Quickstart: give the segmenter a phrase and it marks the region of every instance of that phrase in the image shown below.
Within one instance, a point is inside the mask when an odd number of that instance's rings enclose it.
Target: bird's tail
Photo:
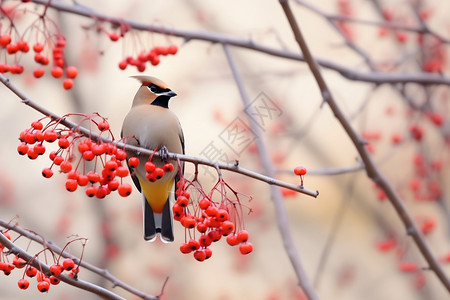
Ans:
[[[159,235],[162,242],[169,243],[174,241],[173,226],[172,211],[170,203],[170,194],[167,200],[161,213],[154,213],[145,196],[143,198],[143,216],[144,234],[144,238],[146,241],[153,242],[157,237]]]

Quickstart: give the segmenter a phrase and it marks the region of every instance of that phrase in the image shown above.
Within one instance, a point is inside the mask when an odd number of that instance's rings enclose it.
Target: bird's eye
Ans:
[[[152,85],[149,86],[150,91],[153,91],[151,92],[156,93],[158,91],[158,87],[152,84]]]

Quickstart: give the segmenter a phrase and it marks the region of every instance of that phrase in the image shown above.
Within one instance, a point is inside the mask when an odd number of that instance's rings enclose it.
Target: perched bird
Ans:
[[[156,167],[162,167],[165,163],[164,153],[170,152],[184,154],[184,136],[178,118],[168,107],[169,100],[176,95],[163,81],[151,76],[132,76],[140,81],[141,85],[135,96],[130,110],[124,119],[121,136],[127,144],[152,149],[159,149],[164,157],[154,156],[152,161]],[[137,168],[130,167],[130,172],[134,183],[143,196],[143,211],[144,239],[148,241],[154,241],[158,235],[163,242],[172,242],[174,238],[172,224],[172,210],[169,199],[172,188],[180,178],[180,171],[176,161],[171,161],[174,167],[173,171],[167,173],[160,179],[151,183],[146,177],[145,164],[149,157],[142,154],[138,156],[140,163]],[[135,153],[127,152],[128,158],[136,155]]]

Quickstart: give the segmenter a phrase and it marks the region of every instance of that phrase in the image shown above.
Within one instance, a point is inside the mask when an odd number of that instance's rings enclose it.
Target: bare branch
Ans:
[[[436,275],[446,289],[450,292],[450,281],[443,269],[441,265],[432,252],[422,233],[417,227],[412,217],[405,206],[404,202],[391,185],[386,179],[376,165],[361,138],[344,115],[341,109],[335,100],[324,79],[317,63],[311,54],[287,0],[280,0],[280,3],[285,13],[291,27],[296,40],[301,50],[304,55],[310,69],[315,78],[324,100],[330,107],[336,117],[352,141],[362,160],[366,169],[367,176],[383,190],[395,209],[399,217],[403,223],[407,234],[411,236],[425,259],[428,263],[430,268]]]
[[[103,14],[88,7],[78,4],[70,4],[60,1],[36,0],[32,0],[34,3],[47,6],[60,11],[77,15],[116,25],[126,24],[136,30],[140,30],[175,36],[183,38],[187,41],[196,40],[220,44],[225,44],[253,50],[274,56],[299,61],[305,61],[303,55],[292,51],[270,47],[246,38],[238,38],[233,36],[210,32],[202,31],[194,31],[172,28],[159,25],[140,22],[134,20],[111,16]],[[410,73],[400,73],[396,74],[379,72],[361,72],[326,59],[320,58],[316,58],[316,62],[322,67],[333,70],[339,73],[344,77],[351,80],[381,84],[387,83],[391,84],[402,83],[439,84],[450,85],[450,78],[434,74],[426,73],[408,74]]]
[[[295,245],[288,217],[280,189],[273,186],[271,186],[271,198],[274,205],[278,227],[283,243],[284,247],[296,274],[299,284],[310,300],[320,299],[319,298],[306,273]],[[267,148],[265,144],[260,130],[256,122],[251,118],[249,118],[250,126],[257,137],[255,141],[262,164],[266,174],[267,174],[271,177],[275,177],[275,170],[270,158]],[[242,99],[244,106],[249,110],[249,114],[252,115],[252,107],[250,101],[239,73],[230,52],[228,44],[224,44],[223,46],[226,57]]]
[[[212,161],[206,159],[180,154],[172,153],[168,153],[168,158],[175,160],[179,159],[180,160],[190,162],[196,164],[200,164],[226,170],[265,182],[271,185],[275,185],[296,191],[310,196],[317,197],[319,192],[306,189],[302,186],[299,186],[278,180],[274,178],[249,170],[240,167],[236,164],[230,164]],[[122,142],[113,141],[110,139],[94,134],[87,129],[64,118],[60,123],[69,128],[95,140],[100,140],[104,142],[114,144],[118,147],[137,153],[140,153],[149,155],[153,154],[153,150],[129,145]],[[60,117],[44,107],[31,100],[21,91],[11,83],[9,79],[2,74],[0,74],[0,81],[22,100],[24,104],[29,106],[43,114],[50,117],[55,120],[60,119]],[[157,156],[160,154],[156,153],[154,154]]]

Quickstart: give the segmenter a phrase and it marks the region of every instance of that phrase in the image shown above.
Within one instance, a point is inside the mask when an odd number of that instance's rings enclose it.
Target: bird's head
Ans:
[[[133,102],[133,106],[138,105],[143,105],[147,104],[160,106],[168,109],[168,103],[171,97],[178,95],[170,89],[166,83],[155,77],[149,76],[143,76],[131,76],[140,81],[142,85],[141,86],[136,94]]]

